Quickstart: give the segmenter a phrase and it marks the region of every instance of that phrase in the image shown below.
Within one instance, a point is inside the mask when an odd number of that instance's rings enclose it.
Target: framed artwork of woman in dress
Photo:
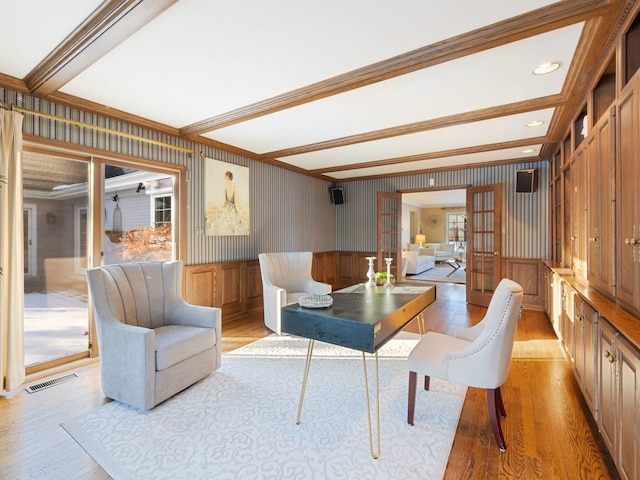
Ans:
[[[213,159],[205,158],[204,171],[204,199],[205,235],[225,236],[250,235],[249,168],[228,163]]]

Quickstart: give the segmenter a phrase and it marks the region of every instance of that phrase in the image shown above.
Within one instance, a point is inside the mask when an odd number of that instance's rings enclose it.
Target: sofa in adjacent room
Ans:
[[[424,247],[431,248],[436,262],[444,262],[455,256],[454,251],[454,243],[423,243],[422,246]]]
[[[433,249],[429,248],[423,248],[418,244],[408,244],[407,250],[402,252],[402,258],[407,260],[406,274],[411,275],[421,273],[435,267],[435,258]]]

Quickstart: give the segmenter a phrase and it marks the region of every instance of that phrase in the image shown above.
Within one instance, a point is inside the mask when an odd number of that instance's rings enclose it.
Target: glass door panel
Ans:
[[[24,304],[25,363],[28,373],[45,368],[58,359],[75,355],[88,356],[89,342],[88,329],[87,286],[85,272],[87,265],[86,247],[88,243],[87,228],[88,183],[89,164],[83,161],[39,153],[25,152],[23,165],[24,237],[25,247]]]
[[[390,271],[393,276],[398,279],[401,277],[402,269],[398,268],[402,262],[400,243],[401,243],[401,209],[402,194],[393,192],[378,192],[377,197],[377,272],[386,272],[386,263],[385,258],[391,258]]]

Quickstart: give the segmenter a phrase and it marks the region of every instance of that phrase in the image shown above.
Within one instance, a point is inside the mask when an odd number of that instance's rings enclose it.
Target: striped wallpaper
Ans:
[[[376,249],[376,192],[421,189],[428,190],[429,179],[434,178],[434,187],[439,188],[450,186],[457,187],[464,185],[480,186],[499,183],[503,184],[503,248],[502,255],[508,257],[533,258],[547,258],[550,252],[548,243],[549,233],[549,162],[526,163],[437,172],[343,183],[347,203],[340,208],[337,220],[338,235],[336,249],[341,250],[371,251]],[[524,168],[538,168],[538,187],[535,193],[529,194],[515,193],[516,171]]]
[[[346,203],[338,206],[331,205],[328,189],[330,183],[214,148],[162,134],[143,128],[0,88],[0,101],[28,109],[79,121],[201,152],[201,156],[181,151],[32,115],[25,115],[24,133],[70,143],[69,147],[80,145],[116,153],[187,167],[187,265],[226,261],[253,259],[262,251],[288,251],[307,250],[319,252],[336,250],[353,251],[375,251],[376,233],[376,192],[427,188],[429,178],[434,178],[436,187],[501,183],[504,187],[503,232],[503,256],[534,258],[545,258],[549,255],[548,237],[548,193],[549,175],[547,162],[526,163],[347,182],[341,183],[345,190]],[[205,237],[203,230],[203,208],[202,201],[204,156],[250,168],[251,235],[246,236]],[[515,194],[516,170],[523,168],[539,168],[538,189],[534,194]]]

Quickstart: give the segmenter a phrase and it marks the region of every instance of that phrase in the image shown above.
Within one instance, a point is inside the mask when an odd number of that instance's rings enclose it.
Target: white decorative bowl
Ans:
[[[321,294],[306,294],[299,297],[299,303],[301,307],[308,308],[326,308],[331,306],[333,302],[333,298],[329,295]]]

